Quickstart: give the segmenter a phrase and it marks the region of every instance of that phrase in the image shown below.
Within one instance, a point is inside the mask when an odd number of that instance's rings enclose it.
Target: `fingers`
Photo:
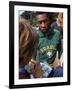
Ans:
[[[56,58],[52,65],[53,65],[53,68],[55,68],[59,66],[61,66],[60,60]]]
[[[39,62],[33,60],[29,62],[29,65],[31,69],[34,69],[35,65]]]
[[[38,62],[35,66],[34,71],[35,73],[34,74],[36,78],[42,78],[43,74],[43,72],[39,63]]]
[[[35,78],[42,78],[43,72],[41,68],[40,63],[36,61],[33,61],[29,62],[29,65],[31,69],[31,71],[33,74]]]

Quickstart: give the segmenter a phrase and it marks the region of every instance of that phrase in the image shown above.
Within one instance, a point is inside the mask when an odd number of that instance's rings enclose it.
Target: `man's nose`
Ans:
[[[43,21],[42,23],[42,27],[45,27],[45,23]]]

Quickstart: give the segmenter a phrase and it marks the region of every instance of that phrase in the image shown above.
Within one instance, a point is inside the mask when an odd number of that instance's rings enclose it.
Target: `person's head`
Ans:
[[[28,64],[31,59],[36,46],[34,45],[36,45],[38,41],[38,37],[36,33],[32,28],[28,21],[22,18],[20,18],[19,21],[19,65],[22,66],[23,64],[23,66],[27,64]]]
[[[47,32],[49,25],[49,21],[50,23],[49,17],[46,12],[37,12],[36,15],[37,26],[39,27],[42,32]]]
[[[63,13],[59,13],[58,16],[58,20],[62,27],[63,21]]]

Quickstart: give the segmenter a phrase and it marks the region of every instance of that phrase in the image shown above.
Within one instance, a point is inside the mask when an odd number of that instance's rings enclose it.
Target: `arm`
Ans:
[[[63,52],[63,44],[61,40],[61,38],[59,38],[59,43],[57,47],[58,53],[58,58],[60,59]]]

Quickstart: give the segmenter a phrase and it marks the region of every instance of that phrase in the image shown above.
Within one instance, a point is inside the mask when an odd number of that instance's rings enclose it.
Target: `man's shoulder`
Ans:
[[[59,36],[60,38],[60,33],[57,29],[53,29],[54,34],[53,35],[58,38]]]
[[[53,29],[54,33],[59,34],[61,33],[56,29]]]
[[[56,27],[57,25],[56,21],[55,23],[54,21],[51,25],[51,27]]]

